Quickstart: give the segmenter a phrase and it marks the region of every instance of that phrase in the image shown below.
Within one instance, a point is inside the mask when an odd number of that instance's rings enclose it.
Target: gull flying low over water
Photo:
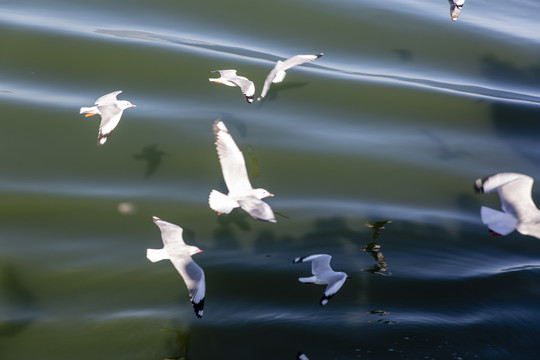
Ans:
[[[450,13],[451,19],[452,21],[456,21],[464,4],[465,0],[448,0],[448,1],[450,5]]]
[[[261,188],[253,189],[249,180],[243,155],[234,141],[224,123],[219,119],[214,122],[213,128],[216,148],[221,166],[224,179],[229,192],[226,195],[216,190],[212,190],[209,197],[209,206],[220,214],[228,214],[235,208],[240,207],[256,219],[275,223],[276,221],[274,214],[270,206],[260,199],[274,195]]]
[[[191,256],[202,251],[198,247],[185,244],[182,236],[183,230],[180,226],[165,221],[153,216],[152,218],[154,222],[160,229],[164,247],[160,249],[147,249],[147,257],[150,261],[155,262],[166,259],[169,259],[183,278],[188,290],[194,309],[195,314],[198,318],[202,318],[205,298],[205,279],[203,270],[192,260]]]
[[[102,145],[106,142],[108,137],[118,124],[125,109],[136,106],[125,100],[117,100],[117,96],[123,91],[116,91],[96,99],[95,106],[89,107],[81,107],[80,112],[81,114],[86,113],[85,117],[93,116],[97,114],[101,115],[101,122],[99,127],[98,142],[98,146]]]
[[[210,78],[209,81],[233,87],[239,86],[245,98],[248,103],[252,103],[254,96],[255,92],[255,88],[254,83],[245,77],[239,76],[237,75],[237,71],[233,69],[227,70],[213,70],[209,72],[212,73],[220,72],[220,78]]]
[[[271,83],[279,83],[283,81],[286,75],[286,70],[290,69],[291,67],[315,60],[324,55],[324,53],[320,53],[316,55],[297,55],[287,59],[284,61],[278,60],[273,69],[271,70],[266,79],[260,96],[258,97],[257,101],[263,100],[267,93],[270,87]]]
[[[351,278],[346,273],[342,272],[335,272],[330,266],[331,256],[326,254],[317,254],[308,256],[295,258],[292,263],[297,263],[311,261],[312,263],[312,272],[313,276],[309,277],[302,277],[298,279],[300,282],[312,284],[320,284],[322,285],[327,284],[327,286],[320,301],[320,305],[326,305],[328,302],[342,286],[347,278]]]
[[[499,173],[486,178],[475,180],[475,191],[483,193],[489,193],[497,191],[500,198],[502,211],[495,210],[484,206],[481,207],[481,214],[482,222],[492,231],[496,234],[506,235],[515,230],[524,235],[529,235],[540,239],[540,211],[536,206],[531,196],[532,188],[534,180],[530,177],[523,174],[506,172],[508,173]]]

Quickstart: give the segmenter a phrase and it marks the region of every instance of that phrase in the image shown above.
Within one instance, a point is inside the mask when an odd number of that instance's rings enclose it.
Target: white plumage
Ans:
[[[258,98],[257,101],[263,100],[267,93],[270,87],[271,83],[278,83],[283,81],[286,75],[286,70],[290,69],[291,67],[315,60],[324,55],[324,53],[320,53],[316,55],[297,55],[287,59],[284,61],[278,60],[274,67],[270,72],[266,78],[263,87],[261,94]]]
[[[205,278],[203,270],[192,260],[191,256],[202,251],[198,247],[194,246],[186,245],[182,237],[183,230],[180,226],[170,223],[153,216],[154,223],[160,228],[162,239],[164,246],[162,249],[147,249],[147,257],[150,261],[154,262],[166,259],[169,259],[183,278],[186,285],[197,317],[201,318],[203,314],[205,295]]]
[[[540,212],[536,206],[531,196],[532,188],[534,180],[529,176],[523,174],[506,172],[504,173],[499,173],[483,179],[477,179],[475,182],[475,188],[478,192],[485,193],[498,192],[500,198],[502,211],[495,210],[484,206],[481,207],[481,216],[483,223],[487,225],[489,229],[498,234],[502,235],[506,235],[515,230],[525,235],[529,235],[540,238]]]
[[[328,302],[342,286],[347,278],[350,276],[343,272],[335,272],[330,265],[331,256],[326,254],[316,254],[308,256],[295,258],[292,263],[297,263],[310,261],[312,264],[312,272],[313,276],[309,277],[303,277],[298,279],[302,283],[320,284],[322,285],[327,284],[327,286],[320,301],[320,305],[326,305]]]
[[[95,106],[89,107],[81,107],[80,112],[82,115],[84,112],[86,117],[92,116],[97,114],[101,115],[101,122],[99,127],[98,140],[98,146],[102,145],[106,142],[108,137],[118,124],[125,109],[136,106],[125,100],[117,100],[117,96],[123,91],[115,91],[98,98],[95,102]]]
[[[216,147],[222,170],[224,180],[229,192],[226,195],[216,190],[212,190],[209,197],[209,205],[212,209],[220,214],[228,214],[235,208],[240,207],[247,212],[253,217],[260,220],[271,222],[276,222],[274,214],[270,206],[260,199],[274,195],[262,188],[253,189],[248,177],[244,158],[242,153],[237,146],[225,125],[221,120],[216,120],[213,126]]]
[[[254,83],[245,77],[239,76],[237,75],[237,71],[233,69],[227,70],[214,70],[209,72],[212,73],[220,72],[220,78],[210,78],[209,81],[233,87],[239,86],[245,98],[248,103],[252,103],[254,96],[255,92],[255,88]]]
[[[458,18],[460,14],[460,12],[464,4],[465,0],[448,0],[448,1],[450,5],[450,12],[451,20],[455,22]]]

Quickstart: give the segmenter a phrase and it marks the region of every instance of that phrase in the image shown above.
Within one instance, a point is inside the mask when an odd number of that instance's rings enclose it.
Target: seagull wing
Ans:
[[[270,206],[270,205],[259,199],[254,196],[250,196],[237,200],[237,201],[241,208],[255,218],[261,220],[275,223],[276,221],[274,213]]]
[[[230,193],[244,193],[252,188],[249,180],[243,155],[234,141],[224,123],[220,120],[216,120],[213,126],[216,147],[222,170],[224,180]]]
[[[278,61],[275,65],[274,67],[267,76],[265,80],[261,94],[258,99],[258,101],[261,101],[266,95],[269,90],[271,84],[274,80],[277,74],[281,69],[282,63],[282,61]]]
[[[114,103],[117,99],[118,94],[122,93],[121,89],[120,91],[115,91],[105,95],[101,97],[96,100],[95,105],[101,105]]]
[[[347,274],[340,272],[336,272],[330,276],[326,279],[328,284],[325,290],[321,299],[321,305],[325,305],[337,292],[342,286],[347,278]]]
[[[177,225],[160,219],[154,216],[153,219],[154,222],[160,229],[162,237],[162,240],[165,246],[172,246],[185,245],[183,238],[183,228]]]
[[[324,273],[329,271],[333,271],[330,265],[331,256],[326,254],[318,254],[316,255],[312,255],[307,257],[302,261],[311,261],[312,263],[312,274],[316,276],[318,276]]]
[[[274,67],[268,75],[265,81],[261,94],[258,99],[259,102],[265,97],[270,87],[271,83],[277,83],[283,81],[286,75],[285,71],[289,69],[294,66],[302,64],[307,62],[312,61],[324,55],[324,52],[316,55],[296,55],[287,59],[284,61],[277,61]]]
[[[498,188],[498,191],[503,211],[515,215],[521,222],[532,216],[538,216],[538,210],[531,196],[533,183],[534,181],[531,177],[524,175],[520,175],[516,179],[505,184]]]
[[[184,280],[187,287],[194,310],[197,317],[202,317],[204,305],[205,293],[205,279],[204,272],[201,267],[194,262],[187,251],[180,251],[176,252],[174,248],[172,249],[168,249],[168,253],[171,261]]]
[[[98,145],[102,145],[106,142],[109,135],[113,131],[120,121],[123,111],[117,107],[113,104],[109,104],[105,105],[97,105],[101,115],[101,120],[99,128],[98,139]]]
[[[254,96],[255,92],[255,88],[254,83],[250,80],[246,78],[241,76],[238,76],[230,80],[240,88],[248,103],[252,103],[253,101]]]
[[[297,55],[289,58],[284,61],[283,61],[281,70],[285,71],[289,69],[294,66],[301,65],[301,64],[315,60],[324,55],[324,53],[319,53],[321,54],[313,55]]]

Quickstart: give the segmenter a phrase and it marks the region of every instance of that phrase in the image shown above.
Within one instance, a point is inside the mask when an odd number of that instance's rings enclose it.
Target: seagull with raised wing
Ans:
[[[302,277],[298,279],[301,282],[311,284],[318,284],[323,285],[327,284],[327,286],[320,301],[321,306],[325,306],[328,302],[342,286],[346,279],[350,278],[345,272],[335,272],[330,265],[331,256],[326,254],[316,254],[308,256],[295,258],[292,263],[311,262],[312,264],[312,272],[313,276],[309,277]]]
[[[98,140],[98,146],[102,145],[107,141],[108,137],[118,124],[125,109],[136,106],[125,100],[117,100],[117,96],[123,91],[115,91],[98,98],[95,102],[95,106],[89,107],[81,107],[80,114],[86,114],[85,117],[93,116],[97,114],[101,115],[101,122],[99,127]]]
[[[481,207],[481,218],[483,223],[493,232],[500,235],[506,235],[516,230],[522,234],[533,236],[540,239],[540,211],[536,206],[531,195],[534,180],[529,176],[518,173],[503,172],[481,179],[475,180],[475,191],[485,194],[497,191],[501,202],[502,211],[495,210],[484,206]]]
[[[452,21],[456,21],[464,4],[465,0],[448,0],[448,1],[450,5],[450,13],[451,19]]]
[[[248,103],[252,103],[254,96],[255,92],[255,88],[254,83],[245,77],[237,75],[237,71],[233,69],[227,70],[213,70],[209,73],[214,73],[219,72],[220,76],[219,78],[209,78],[209,81],[233,87],[240,87],[241,90],[245,98]]]
[[[195,263],[192,259],[192,255],[203,251],[197,247],[185,244],[182,234],[183,230],[180,226],[164,221],[153,215],[152,219],[160,229],[164,247],[160,249],[147,249],[147,257],[150,261],[155,262],[166,259],[169,259],[183,278],[188,290],[196,317],[201,318],[203,314],[205,295],[205,277],[202,268]]]
[[[228,189],[228,194],[226,195],[216,190],[212,190],[209,197],[209,207],[220,214],[228,214],[235,208],[240,207],[256,219],[276,223],[274,213],[269,205],[260,199],[267,197],[275,196],[263,188],[253,188],[249,180],[243,155],[223,122],[219,119],[214,122],[213,127],[215,143],[225,183]]]
[[[320,53],[316,55],[297,55],[289,58],[283,61],[278,60],[275,65],[266,78],[263,87],[261,94],[258,98],[257,101],[263,100],[267,93],[270,87],[271,83],[279,83],[283,81],[286,75],[286,70],[287,70],[294,66],[300,65],[304,63],[312,61],[317,59],[324,55],[324,53]]]

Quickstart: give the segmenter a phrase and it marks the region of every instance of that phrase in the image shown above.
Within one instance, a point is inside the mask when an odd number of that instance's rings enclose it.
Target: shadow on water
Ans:
[[[436,155],[439,159],[444,160],[452,160],[465,157],[472,156],[468,151],[452,149],[443,138],[435,134],[428,130],[421,130],[430,140],[434,142],[437,148]]]
[[[517,151],[525,158],[537,164],[540,159],[540,151],[538,146],[540,133],[540,107],[535,104],[525,104],[501,102],[493,102],[491,106],[491,110],[495,131],[503,138]],[[528,89],[536,88],[540,82],[540,66],[518,67],[511,62],[499,59],[492,55],[486,55],[481,58],[481,68],[484,75],[491,80],[518,87]]]
[[[3,319],[0,319],[0,338],[14,336],[28,326],[35,320],[36,302],[35,296],[25,287],[20,279],[11,265],[4,265],[0,272],[0,298],[2,305],[7,307],[8,311],[4,314]]]
[[[158,149],[156,144],[152,144],[144,147],[141,152],[142,153],[132,155],[134,159],[138,161],[142,161],[146,162],[146,166],[145,170],[144,177],[147,178],[154,174],[157,169],[161,163],[163,157],[167,153]]]
[[[175,355],[168,356],[162,360],[189,360],[189,355],[191,336],[191,331],[187,330],[180,330],[172,329],[160,326],[162,331],[168,333],[167,337],[170,337],[169,333],[175,335],[174,345],[167,347],[174,347],[179,349],[173,351],[177,354]]]
[[[262,102],[258,102],[258,106],[262,108],[264,101],[276,101],[279,97],[279,93],[283,92],[287,92],[288,90],[300,88],[307,86],[310,83],[306,81],[289,81],[286,79],[281,83],[276,83],[271,85],[269,90],[267,94]]]

